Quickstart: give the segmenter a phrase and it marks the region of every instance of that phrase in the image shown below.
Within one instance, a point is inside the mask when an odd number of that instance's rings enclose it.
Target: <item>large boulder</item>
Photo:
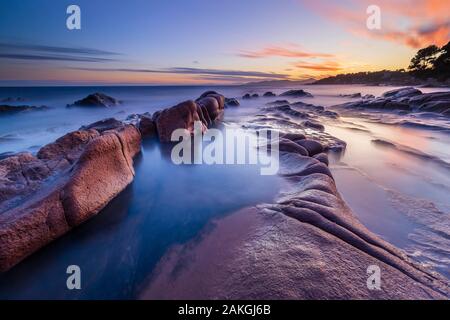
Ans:
[[[0,161],[0,271],[7,270],[35,251],[96,214],[128,185],[134,178],[133,158],[140,150],[141,135],[133,125],[122,124],[120,127],[100,132],[96,130],[94,125],[89,129],[72,132],[39,150],[36,157],[27,153],[11,156]]]
[[[214,91],[208,91],[203,94],[195,101],[189,100],[181,103],[173,107],[162,110],[154,113],[153,118],[152,118],[156,125],[156,131],[161,142],[170,142],[172,133],[177,129],[181,129],[186,130],[187,133],[192,134],[194,130],[194,123],[198,121],[202,122],[202,132],[206,132],[207,128],[222,118],[225,105],[225,97]]]
[[[156,135],[156,124],[150,116],[144,115],[140,115],[139,120],[138,127],[142,137],[151,137],[155,135]]]
[[[158,135],[161,142],[170,142],[172,133],[178,129],[183,129],[192,134],[194,131],[194,123],[201,120],[197,110],[197,105],[193,100],[188,100],[170,108],[165,109],[158,113],[155,119],[156,126]],[[203,124],[202,131],[206,131],[206,126],[207,125]]]

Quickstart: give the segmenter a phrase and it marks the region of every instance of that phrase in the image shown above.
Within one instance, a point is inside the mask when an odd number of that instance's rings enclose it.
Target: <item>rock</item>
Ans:
[[[336,112],[328,110],[324,110],[321,114],[321,115],[331,118],[335,119],[339,118],[339,114]]]
[[[201,239],[181,245],[162,258],[158,268],[160,272],[144,292],[143,299],[337,299],[444,299],[449,296],[448,281],[418,265],[411,263],[405,254],[370,231],[360,223],[341,197],[326,165],[320,160],[284,151],[280,156],[280,174],[290,179],[289,188],[281,192],[273,204],[264,204],[244,209],[225,218],[216,224],[214,230]],[[367,279],[367,268],[372,265],[379,266],[382,271],[382,284],[380,290],[368,290],[366,285]],[[179,262],[194,254],[197,258],[180,271]],[[218,250],[211,250],[211,243],[226,243]],[[169,278],[171,285],[170,290],[165,290]],[[323,153],[316,155],[325,162]],[[255,257],[255,252],[264,253]],[[177,278],[171,277],[177,271]],[[212,287],[210,283],[220,283]]]
[[[113,118],[108,118],[93,123],[89,125],[80,127],[80,130],[85,130],[94,129],[100,132],[105,132],[103,131],[115,129],[123,125],[124,124],[120,121]]]
[[[207,91],[201,94],[199,98],[198,99],[198,100],[206,97],[210,95],[218,95],[218,93],[216,91],[210,90],[208,91]]]
[[[37,154],[37,158],[46,162],[46,164],[51,170],[67,168],[77,160],[87,144],[100,135],[98,131],[94,129],[90,129],[86,130],[80,130],[69,133],[57,139],[55,142],[48,144],[40,149]]]
[[[325,127],[321,124],[315,121],[307,120],[305,121],[303,121],[302,124],[304,127],[311,128],[320,131],[324,131],[325,129]]]
[[[96,214],[131,182],[134,176],[133,158],[140,150],[141,135],[133,125],[125,125],[101,132],[93,129],[75,131],[40,149],[36,157],[28,153],[19,154],[0,160],[0,271],[6,271],[32,253]]]
[[[401,98],[410,97],[409,98],[417,95],[421,95],[422,93],[421,91],[415,88],[411,87],[406,87],[404,88],[396,89],[383,93],[382,96],[384,98],[397,99]]]
[[[120,104],[120,101],[117,100],[112,97],[106,95],[102,93],[93,93],[95,94],[91,94],[86,97],[82,99],[77,101],[70,105],[67,105],[67,107],[79,106],[82,107],[87,107],[91,106],[96,107],[110,107],[115,106]]]
[[[301,140],[305,139],[305,135],[301,133],[282,133],[281,135],[280,133],[280,138],[282,138],[287,139],[292,141]]]
[[[267,92],[266,91],[263,95],[263,97],[274,97],[277,95],[270,91]]]
[[[284,96],[299,97],[313,97],[312,94],[309,93],[301,89],[297,89],[299,90],[289,90],[281,94],[280,96]]]
[[[298,101],[299,102],[297,102],[290,104],[292,107],[299,108],[312,111],[316,113],[321,113],[326,110],[325,109],[323,106],[319,106]]]
[[[140,132],[143,138],[144,137],[151,137],[156,135],[157,134],[156,129],[156,125],[152,118],[149,116],[145,115],[141,115],[138,126]]]
[[[247,93],[241,98],[244,99],[250,99],[257,98],[260,96],[256,93],[253,94]]]
[[[227,106],[231,106],[236,107],[234,106],[239,106],[240,104],[238,100],[234,98],[225,98],[225,105]]]
[[[162,110],[157,116],[155,121],[158,135],[161,142],[170,142],[172,133],[174,131],[177,129],[182,129],[186,130],[190,134],[192,134],[194,130],[194,122],[201,120],[197,111],[197,105],[193,100],[188,100],[170,108]],[[205,123],[202,130],[203,132],[207,129]]]
[[[3,152],[1,153],[0,154],[0,160],[3,160],[4,159],[12,156],[16,154],[13,152]]]
[[[221,119],[223,115],[223,110],[225,106],[225,97],[213,91],[208,91],[203,94],[195,101],[189,100],[181,103],[173,107],[159,111],[154,113],[153,120],[156,125],[156,131],[161,142],[170,142],[172,133],[175,129],[184,129],[187,133],[192,134],[194,130],[194,123],[199,120],[202,124],[202,132],[205,132],[208,126],[212,125],[217,121]]]
[[[341,94],[340,97],[355,98],[360,98],[362,97],[361,93],[355,93],[353,94]]]
[[[0,105],[0,115],[5,114],[10,114],[27,111],[39,111],[46,110],[49,108],[46,106],[39,106],[21,105],[17,106],[5,105]]]
[[[267,103],[267,105],[289,105],[289,101],[287,100],[278,100],[271,102]]]
[[[211,97],[217,100],[218,106],[220,110],[223,110],[225,106],[225,97],[222,95],[214,91],[208,91],[204,93],[197,99],[196,98],[196,102],[198,102],[205,98]]]
[[[290,140],[281,138],[278,143],[278,147],[280,152],[294,153],[299,154],[303,156],[307,156],[309,155],[307,150],[303,147],[296,143]]]
[[[315,155],[323,152],[324,150],[323,145],[318,142],[314,140],[306,139],[302,139],[304,140],[300,140],[296,141],[296,142],[307,150],[310,156],[314,156]]]
[[[265,109],[266,111],[273,112],[281,112],[287,115],[298,118],[308,118],[309,116],[307,113],[295,110],[288,105],[274,105],[276,106],[266,107]]]
[[[320,153],[315,155],[312,157],[318,160],[328,166],[329,165],[329,161],[328,157],[326,153]]]
[[[336,106],[336,108],[344,108],[348,109],[355,108],[380,109],[396,111],[403,111],[403,115],[407,112],[432,112],[447,115],[450,111],[450,92],[436,92],[423,94],[420,90],[410,87],[406,88],[402,88],[385,92],[381,97],[374,99],[363,100],[356,102],[352,102]]]

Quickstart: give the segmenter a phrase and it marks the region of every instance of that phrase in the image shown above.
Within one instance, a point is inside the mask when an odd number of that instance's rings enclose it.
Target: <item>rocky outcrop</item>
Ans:
[[[271,102],[267,103],[267,105],[287,105],[285,104],[289,105],[290,104],[288,100],[278,100]]]
[[[235,107],[240,105],[239,101],[237,99],[233,98],[225,98],[225,106],[228,107],[228,106]]]
[[[10,156],[0,161],[0,271],[6,271],[32,253],[95,215],[130,183],[134,178],[133,158],[140,150],[141,135],[134,126],[110,120],[105,120],[66,135],[40,149],[36,156],[26,153]]]
[[[389,91],[382,94],[382,96],[377,98],[366,97],[359,101],[351,102],[336,106],[334,108],[341,108],[350,109],[354,108],[367,109],[381,109],[389,111],[397,111],[395,110],[410,112],[434,112],[446,116],[450,116],[450,92],[443,92],[423,93],[419,90],[411,87],[407,87]]]
[[[194,123],[198,121],[202,122],[202,132],[206,131],[207,128],[222,118],[223,112],[225,105],[225,97],[213,91],[208,91],[203,94],[195,101],[189,100],[181,103],[173,107],[156,112],[153,116],[153,120],[156,125],[156,131],[161,142],[170,142],[172,133],[177,129],[184,129],[187,133],[192,134],[194,130]]]
[[[260,95],[256,93],[250,94],[251,93],[246,93],[243,97],[242,95],[242,99],[247,99],[258,98],[259,96]]]
[[[146,115],[142,115],[141,114],[140,119],[138,126],[140,132],[143,138],[144,137],[152,137],[156,135],[156,126],[155,122],[150,116]]]
[[[46,106],[39,106],[21,105],[17,106],[7,105],[0,105],[0,115],[7,114],[11,114],[28,111],[39,111],[46,110],[49,108]]]
[[[422,93],[421,91],[412,87],[406,87],[404,88],[396,89],[385,92],[382,95],[383,98],[397,99],[402,98],[409,98],[417,95],[421,95]]]
[[[275,97],[276,95],[276,94],[270,91],[266,92],[263,94],[263,97]]]
[[[299,90],[289,90],[285,92],[284,92],[279,96],[297,97],[313,97],[313,95],[301,89],[297,89]]]
[[[110,107],[115,106],[120,104],[120,101],[114,98],[102,93],[93,93],[95,94],[91,94],[84,98],[80,100],[76,101],[72,104],[71,105],[67,105],[67,107],[79,106],[80,107]]]
[[[361,224],[340,196],[328,165],[328,156],[322,152],[326,147],[315,141],[307,139],[300,133],[282,133],[279,140],[280,160],[279,175],[283,176],[288,183],[273,202],[246,208],[215,222],[213,229],[209,228],[201,238],[175,248],[162,259],[150,284],[143,292],[141,298],[148,299],[350,299],[445,299],[450,294],[448,282],[443,277],[409,261],[404,253],[371,232]],[[369,265],[379,267],[381,271],[381,285],[379,290],[372,290],[367,287]],[[179,269],[180,262],[184,268]],[[172,276],[177,271],[177,277]]]

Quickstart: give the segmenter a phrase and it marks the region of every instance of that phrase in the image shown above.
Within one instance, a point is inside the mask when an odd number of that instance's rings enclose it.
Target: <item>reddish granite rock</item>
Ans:
[[[141,115],[139,119],[139,123],[138,126],[140,132],[143,137],[151,137],[157,134],[155,121],[149,116],[145,115]]]
[[[225,97],[213,91],[208,91],[203,94],[195,101],[189,100],[181,103],[173,107],[156,112],[153,116],[153,120],[156,124],[156,130],[161,142],[170,142],[173,131],[177,129],[183,129],[192,135],[194,128],[194,123],[199,120],[203,125],[202,132],[206,131],[208,126],[212,125],[216,121],[221,119],[225,105]]]
[[[192,134],[194,129],[194,122],[201,121],[199,115],[197,111],[197,105],[193,100],[189,100],[167,109],[165,109],[159,112],[155,120],[158,135],[161,142],[170,142],[172,133],[177,129],[183,129]],[[202,130],[205,131],[206,129],[205,125]]]
[[[133,158],[140,150],[141,135],[134,126],[123,124],[119,127],[99,133],[96,129],[81,130],[70,133],[42,148],[35,157],[30,154],[20,154],[0,160],[0,271],[7,270],[35,251],[99,212],[109,201],[120,193],[134,178]]]

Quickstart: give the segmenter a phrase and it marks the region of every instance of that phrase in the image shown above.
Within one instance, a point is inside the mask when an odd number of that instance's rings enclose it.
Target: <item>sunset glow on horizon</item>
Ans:
[[[79,0],[75,3],[81,8],[82,30],[68,30],[65,25],[66,9],[72,2],[47,0],[3,1],[0,16],[0,85],[37,84],[78,84],[85,83],[122,84],[229,84],[268,80],[298,80],[311,78],[320,79],[331,75],[364,71],[393,70],[407,68],[410,60],[417,50],[431,44],[442,45],[448,42],[450,35],[450,1],[429,0],[363,1],[354,0],[338,1],[313,0],[207,1],[202,0],[158,2],[138,0],[129,1],[127,8],[116,2]],[[372,4],[381,8],[381,30],[370,30],[366,27],[367,7]]]

